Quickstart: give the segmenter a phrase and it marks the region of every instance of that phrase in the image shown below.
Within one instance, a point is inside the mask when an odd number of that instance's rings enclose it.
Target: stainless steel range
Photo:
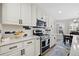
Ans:
[[[47,52],[48,48],[50,48],[50,37],[48,33],[44,31],[46,30],[44,29],[36,29],[34,30],[33,31],[33,35],[39,36],[40,38],[40,55],[43,55],[46,50]]]
[[[34,28],[33,33],[33,35],[39,36],[40,38],[40,55],[43,55],[46,50],[47,52],[48,48],[50,48],[50,37],[48,33],[50,31],[46,30],[46,23],[47,22],[43,21],[37,19],[37,26],[36,27],[32,27]]]
[[[40,52],[42,56],[45,52],[45,51],[49,50],[47,49],[50,48],[50,39],[49,35],[43,35],[45,36],[40,36],[40,44],[41,42],[40,49],[41,49]]]

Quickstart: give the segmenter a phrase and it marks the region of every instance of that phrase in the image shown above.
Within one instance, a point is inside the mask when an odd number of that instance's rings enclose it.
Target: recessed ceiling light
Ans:
[[[60,14],[63,12],[60,10],[57,12]]]

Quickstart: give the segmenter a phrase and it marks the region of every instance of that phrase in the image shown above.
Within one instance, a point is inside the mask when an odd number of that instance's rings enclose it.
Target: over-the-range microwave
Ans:
[[[41,20],[37,19],[36,26],[39,27],[46,27],[46,22]]]

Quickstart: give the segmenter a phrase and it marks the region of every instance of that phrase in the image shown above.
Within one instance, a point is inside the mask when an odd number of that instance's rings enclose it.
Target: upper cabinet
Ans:
[[[31,10],[32,14],[31,12],[32,20],[31,19],[32,22],[32,26],[36,26],[37,14],[37,6],[35,4],[31,4],[32,9]]]
[[[19,5],[22,7],[20,7],[21,9],[20,19],[22,20],[22,25],[31,26],[31,4],[26,3],[28,4],[24,3]]]
[[[18,26],[19,22],[20,21],[18,21],[20,17],[20,4],[14,3],[16,4],[12,3],[4,3],[6,4],[2,4],[2,23],[5,24],[17,24]]]
[[[0,4],[0,23],[2,23],[2,4]]]
[[[51,27],[51,26],[53,23],[51,23],[53,19],[53,18],[50,19],[50,17],[48,16],[48,14],[46,14],[46,12],[43,9],[38,6],[36,4],[30,4],[30,3],[3,3],[2,5],[0,5],[0,8],[2,8],[2,11],[0,11],[0,12],[2,14],[1,17],[2,17],[2,22],[3,24],[24,25],[24,26],[36,26],[36,22],[38,18],[39,20],[45,21],[47,24],[48,27]],[[2,13],[1,12],[2,12]]]
[[[22,25],[31,26],[31,4],[26,4],[12,3],[5,3],[7,4],[3,4],[2,7],[2,18],[3,24],[9,24]]]
[[[41,20],[45,21],[45,11],[44,11],[40,8],[38,6],[37,11],[37,17],[40,21]]]
[[[54,25],[54,20],[52,16],[49,16],[49,27],[51,27],[51,29]]]

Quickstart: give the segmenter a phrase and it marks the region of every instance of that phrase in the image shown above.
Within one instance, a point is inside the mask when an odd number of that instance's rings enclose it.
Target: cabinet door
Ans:
[[[34,40],[30,40],[25,42],[24,43],[25,51],[25,55],[28,56],[34,56]]]
[[[0,23],[2,23],[2,4],[0,2]]]
[[[2,22],[5,24],[17,24],[18,26],[19,22],[20,21],[18,21],[20,17],[20,4],[14,3],[4,3],[6,4],[2,4]]]
[[[46,16],[46,12],[40,8],[38,6],[37,11],[37,18],[40,20],[45,21],[46,17],[45,14]]]
[[[46,21],[46,13],[43,9],[42,12],[43,21]]]
[[[14,50],[16,51],[7,52],[9,53],[1,54],[0,56],[21,56],[21,51],[19,50]]]
[[[51,29],[52,24],[52,20],[54,20],[49,16],[48,20],[49,18],[49,26]]]
[[[40,19],[44,16],[42,16],[42,11],[38,6],[37,11],[37,18]]]
[[[47,13],[46,15],[46,22],[48,28],[49,26],[49,21]]]
[[[21,15],[20,16],[22,20],[22,25],[32,26],[31,25],[31,4],[24,4],[24,3],[20,5],[21,7]]]
[[[37,6],[33,4],[31,5],[32,9],[31,12],[32,12],[31,16],[32,14],[32,21],[31,19],[32,23],[32,26],[36,26],[36,24],[37,16],[36,18],[37,13],[36,15],[37,7]]]
[[[54,35],[52,35],[50,39],[50,47],[54,46],[56,43],[56,39],[54,39]]]
[[[35,41],[35,48],[34,53],[35,51],[35,56],[41,55],[40,54],[40,38],[37,38]]]
[[[11,52],[11,56],[21,56],[21,51],[14,51],[12,54]]]

